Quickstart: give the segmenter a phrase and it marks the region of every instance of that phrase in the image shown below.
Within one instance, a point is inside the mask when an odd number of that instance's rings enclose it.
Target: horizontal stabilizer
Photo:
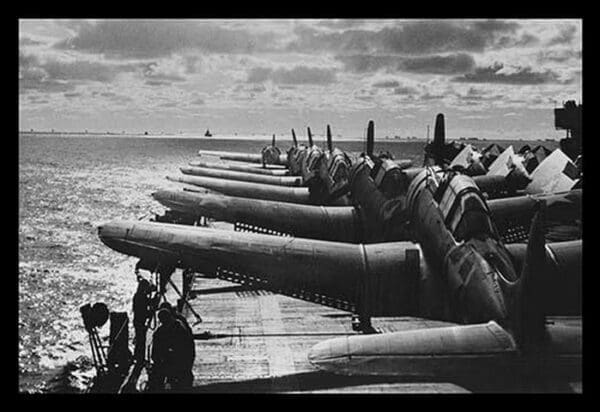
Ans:
[[[509,166],[509,160],[515,156],[514,150],[512,144],[500,154],[489,167],[487,175],[498,175],[506,177],[510,171]]]
[[[538,165],[536,169],[531,174],[532,180],[525,189],[525,192],[530,194],[541,193],[551,193],[567,191],[573,188],[578,178],[578,173],[577,169],[568,156],[565,155],[560,149],[556,149]]]
[[[469,160],[473,154],[473,147],[468,143],[451,162],[448,167],[453,168],[457,166],[461,167],[465,169],[469,167],[470,164]]]

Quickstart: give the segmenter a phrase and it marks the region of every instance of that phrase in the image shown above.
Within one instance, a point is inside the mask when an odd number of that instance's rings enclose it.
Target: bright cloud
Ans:
[[[552,109],[566,99],[582,100],[582,22],[578,20],[389,20],[354,19],[316,20],[260,20],[19,20],[19,119],[21,128],[85,130],[101,125],[100,130],[110,129],[138,131],[145,127],[167,132],[183,130],[201,132],[208,126],[216,133],[279,133],[309,125],[331,124],[341,135],[359,136],[371,117],[383,135],[421,135],[439,111],[444,111],[458,134],[494,137],[503,131],[518,139],[525,133],[545,138],[563,136],[553,128]]]

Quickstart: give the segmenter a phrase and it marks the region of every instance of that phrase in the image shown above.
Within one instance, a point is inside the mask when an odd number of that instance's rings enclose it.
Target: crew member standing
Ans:
[[[175,346],[174,351],[174,357],[175,361],[172,365],[173,367],[167,379],[171,383],[174,390],[185,391],[191,388],[193,383],[193,373],[192,371],[195,359],[195,344],[192,329],[186,319],[181,313],[177,312],[175,308],[167,302],[163,302],[158,309],[163,310],[169,310],[177,326],[173,341]]]
[[[194,378],[191,371],[193,364],[193,358],[191,355],[193,351],[193,337],[181,322],[175,318],[171,310],[164,308],[158,311],[158,317],[160,325],[153,334],[152,349],[152,358],[153,364],[150,375],[148,388],[152,392],[160,392],[164,390],[167,383],[173,391],[184,391],[190,389]]]
[[[151,288],[149,283],[146,279],[140,278],[136,292],[133,298],[133,321],[135,332],[135,341],[134,358],[137,363],[143,362],[145,353],[147,328],[146,323],[147,319],[151,316],[150,305],[150,300],[149,293]]]
[[[163,302],[159,305],[158,310],[165,309],[169,310],[175,319],[179,321],[187,331],[191,334],[193,334],[192,329],[189,324],[186,318],[182,313],[178,312],[176,308],[168,302],[164,301],[166,302]]]
[[[148,388],[150,392],[160,392],[164,391],[166,378],[168,373],[167,368],[172,359],[173,346],[172,342],[173,338],[173,327],[175,322],[169,309],[162,309],[157,312],[157,317],[160,323],[154,332],[152,338],[152,349],[151,353],[152,365],[150,372],[148,384]]]

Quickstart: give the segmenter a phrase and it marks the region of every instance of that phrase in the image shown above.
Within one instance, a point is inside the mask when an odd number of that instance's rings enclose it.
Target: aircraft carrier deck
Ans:
[[[519,382],[512,377],[495,376],[493,381],[473,377],[468,381],[419,380],[391,377],[340,376],[319,371],[307,361],[307,354],[311,347],[322,340],[357,333],[352,330],[350,313],[332,308],[218,279],[196,277],[191,287],[189,303],[204,320],[199,324],[189,309],[183,309],[195,333],[196,355],[193,390],[199,393],[454,393],[481,392],[581,392],[581,383],[531,382]],[[378,331],[389,332],[404,329],[408,327],[415,328],[415,318],[373,318],[373,325]],[[443,322],[421,320],[418,326],[425,327],[442,326]],[[178,270],[173,279],[179,286],[181,277]]]

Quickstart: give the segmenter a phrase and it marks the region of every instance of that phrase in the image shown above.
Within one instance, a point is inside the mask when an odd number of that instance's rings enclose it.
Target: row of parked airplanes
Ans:
[[[308,128],[308,146],[300,145],[292,129],[293,146],[285,153],[273,143],[258,154],[199,151],[200,157],[213,156],[238,163],[195,161],[180,169],[184,175],[166,178],[187,185],[184,190],[157,191],[151,195],[170,210],[156,222],[115,221],[99,226],[99,238],[114,250],[140,259],[139,266],[169,276],[176,267],[245,284],[355,313],[355,328],[365,333],[321,341],[309,351],[308,360],[318,368],[342,374],[379,375],[440,376],[484,372],[531,373],[580,380],[582,339],[581,304],[581,218],[582,172],[559,148],[551,152],[542,147],[518,153],[492,145],[480,151],[469,145],[446,141],[443,114],[436,117],[434,140],[426,145],[424,166],[414,167],[410,161],[394,159],[390,152],[374,154],[374,123],[369,122],[364,153],[347,153],[334,146],[328,125],[326,149],[316,146]],[[409,317],[414,320],[414,329],[378,334],[371,326],[372,317]],[[196,226],[200,217],[235,223],[236,232]],[[441,321],[434,327],[423,327],[421,319]]]

